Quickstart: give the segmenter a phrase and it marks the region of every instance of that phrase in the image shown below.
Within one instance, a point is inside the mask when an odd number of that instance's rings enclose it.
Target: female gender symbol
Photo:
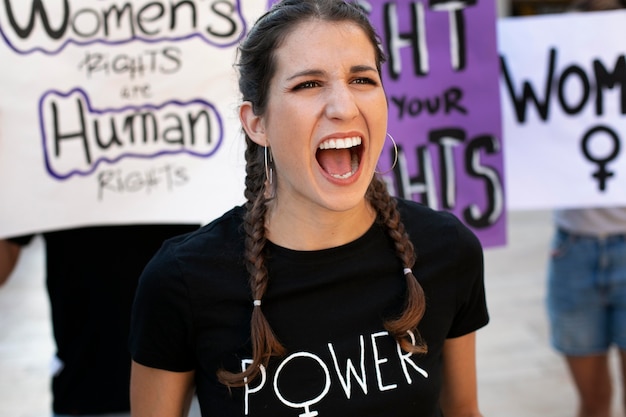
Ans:
[[[274,379],[274,387],[275,393],[281,402],[293,408],[304,408],[304,413],[300,414],[299,417],[314,417],[320,414],[316,411],[311,411],[309,407],[319,401],[328,393],[331,384],[329,370],[328,368],[320,358],[308,352],[298,352],[293,354],[292,354],[282,362],[276,371]],[[310,358],[316,361],[324,371],[325,379],[325,385],[321,393],[315,398],[298,403],[289,400],[285,398],[280,391],[278,382],[279,380],[279,376],[283,368],[288,362],[297,357],[301,357]]]
[[[599,125],[589,130],[582,139],[581,145],[583,153],[587,159],[597,164],[598,164],[598,170],[591,175],[598,179],[600,191],[604,191],[606,187],[606,180],[614,175],[614,172],[606,170],[606,164],[616,158],[620,150],[620,141],[616,133],[609,127]],[[607,133],[613,142],[613,150],[608,156],[601,158],[596,157],[589,152],[589,141],[594,134],[601,131]]]

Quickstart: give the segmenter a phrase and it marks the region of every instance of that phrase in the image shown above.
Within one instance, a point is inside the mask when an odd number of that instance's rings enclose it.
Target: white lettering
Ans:
[[[408,383],[412,385],[412,380],[408,372],[406,363],[408,363],[416,370],[426,378],[428,378],[428,374],[425,370],[421,368],[410,359],[412,353],[403,352],[399,344],[397,344],[397,350],[398,354],[404,374]],[[415,337],[412,331],[407,331],[411,339],[412,344],[415,345],[416,341]]]
[[[365,394],[367,394],[367,385],[365,369],[365,358],[364,339],[363,335],[360,335],[360,368],[361,374],[359,377],[351,360],[347,358],[345,373],[345,380],[342,376],[334,349],[332,344],[328,342],[328,347],[333,359],[336,372],[341,384],[348,399],[351,397],[351,379],[350,375],[353,375]]]
[[[397,384],[383,385],[382,376],[380,366],[382,364],[388,362],[388,358],[380,358],[379,356],[378,347],[375,339],[382,336],[388,336],[388,331],[385,331],[372,334],[371,337],[372,344],[374,356],[374,363],[376,371],[378,386],[380,391],[384,391],[393,389],[397,388]]]
[[[320,411],[310,409],[328,396],[332,387],[334,396],[339,396],[340,388],[336,385],[337,379],[349,401],[352,397],[352,382],[358,383],[365,395],[397,389],[399,385],[395,383],[384,382],[383,367],[387,378],[402,381],[401,369],[408,384],[412,384],[411,367],[425,378],[429,378],[429,373],[417,365],[416,359],[409,353],[402,351],[400,345],[393,340],[387,331],[381,331],[367,335],[359,335],[359,351],[356,353],[356,344],[338,346],[337,343],[327,342],[330,358],[327,353],[295,352],[284,358],[278,359],[275,365],[268,369],[261,365],[259,381],[249,383],[245,379],[243,407],[244,415],[254,414],[254,409],[260,405],[254,403],[254,394],[265,392],[271,397],[278,400],[284,405],[301,413],[298,417],[317,417]],[[242,359],[241,365],[243,371],[253,363],[252,359]],[[371,375],[368,387],[368,372],[375,372],[378,391]],[[338,379],[331,378],[330,370],[331,360]],[[371,357],[366,342],[369,337],[372,346]],[[415,334],[408,332],[411,342],[415,344]],[[277,401],[270,406],[282,408]],[[395,346],[398,360],[393,352]],[[358,361],[354,359],[358,353]],[[266,382],[273,381],[271,385]]]
[[[249,412],[249,395],[260,391],[263,387],[266,381],[266,371],[264,365],[259,365],[261,373],[261,382],[254,388],[250,388],[247,382],[247,378],[244,378],[245,388],[245,406],[244,404],[245,409],[244,412],[247,416]],[[249,365],[253,362],[251,359],[243,359],[242,362],[242,371],[245,371]]]
[[[310,406],[320,401],[329,391],[331,384],[329,369],[321,359],[317,356],[307,352],[298,352],[287,357],[279,366],[274,377],[274,390],[277,396],[283,404],[293,408],[304,408],[305,412],[299,415],[299,417],[314,417],[320,414],[316,411],[311,411]],[[321,393],[316,397],[306,401],[298,403],[287,400],[281,393],[279,387],[279,377],[282,370],[290,361],[298,357],[311,358],[317,362],[323,370],[325,375],[325,386]]]

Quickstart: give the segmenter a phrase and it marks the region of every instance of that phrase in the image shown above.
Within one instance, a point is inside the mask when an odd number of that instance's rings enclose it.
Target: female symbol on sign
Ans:
[[[599,125],[589,130],[584,136],[581,143],[583,153],[587,159],[594,163],[598,164],[598,170],[591,175],[598,180],[600,191],[604,191],[606,187],[606,180],[614,175],[614,172],[606,170],[606,165],[611,161],[616,158],[620,150],[620,141],[618,136],[610,127]],[[589,143],[593,135],[598,132],[605,132],[613,142],[613,148],[611,153],[607,156],[603,158],[595,157],[589,150]]]

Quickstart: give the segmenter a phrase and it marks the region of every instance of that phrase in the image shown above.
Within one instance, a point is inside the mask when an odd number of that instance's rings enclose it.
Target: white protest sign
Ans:
[[[234,67],[236,45],[265,8],[263,1],[205,0],[170,2],[153,1],[71,0],[24,1],[8,0],[0,4],[0,221],[0,237],[87,224],[186,222],[204,223],[243,201],[244,143],[237,118],[238,94]]]
[[[534,209],[626,205],[626,150],[622,144],[626,135],[626,63],[625,59],[626,11],[577,13],[501,19],[498,23],[498,38],[502,69],[501,82],[501,93],[507,200],[509,209]]]

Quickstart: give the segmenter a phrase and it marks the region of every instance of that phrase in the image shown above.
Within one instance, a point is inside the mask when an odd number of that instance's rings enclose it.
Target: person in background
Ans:
[[[548,265],[548,278],[547,301],[551,333],[551,342],[554,348],[564,356],[577,391],[579,402],[578,417],[610,417],[613,392],[609,362],[609,353],[612,346],[618,347],[623,379],[626,375],[626,207],[557,210],[554,214],[555,233]],[[626,396],[622,402],[626,405]]]
[[[56,346],[55,367],[52,379],[53,417],[77,416],[122,417],[130,415],[129,391],[130,369],[130,355],[128,351],[128,338],[131,306],[138,279],[145,265],[159,248],[165,239],[197,229],[198,225],[173,224],[169,225],[139,225],[88,227],[48,232],[44,233],[46,264],[46,283],[51,309],[52,328]],[[30,235],[0,241],[0,283],[6,282],[18,260],[21,247],[28,244],[34,236]]]
[[[195,390],[203,416],[347,416],[480,417],[476,387],[475,332],[489,322],[484,291],[482,249],[477,238],[454,215],[390,196],[383,180],[374,172],[386,138],[388,110],[380,73],[384,58],[378,38],[361,7],[344,0],[282,0],[257,21],[239,48],[239,84],[243,99],[239,112],[246,139],[246,201],[197,231],[168,241],[142,273],[133,307],[130,342],[133,361],[131,377],[131,408],[133,417],[169,417],[184,414],[190,394]]]
[[[547,306],[553,347],[564,356],[577,391],[579,402],[577,417],[611,417],[613,391],[609,360],[610,349],[614,346],[618,349],[622,381],[626,381],[626,207],[603,208],[561,209],[554,212],[555,229],[548,266]],[[571,11],[594,11],[624,9],[626,2],[622,0],[584,0],[573,2]],[[622,402],[626,411],[626,393],[622,393]]]
[[[5,239],[0,239],[0,285],[3,285],[8,279],[17,263],[20,253],[21,249],[18,244]]]

